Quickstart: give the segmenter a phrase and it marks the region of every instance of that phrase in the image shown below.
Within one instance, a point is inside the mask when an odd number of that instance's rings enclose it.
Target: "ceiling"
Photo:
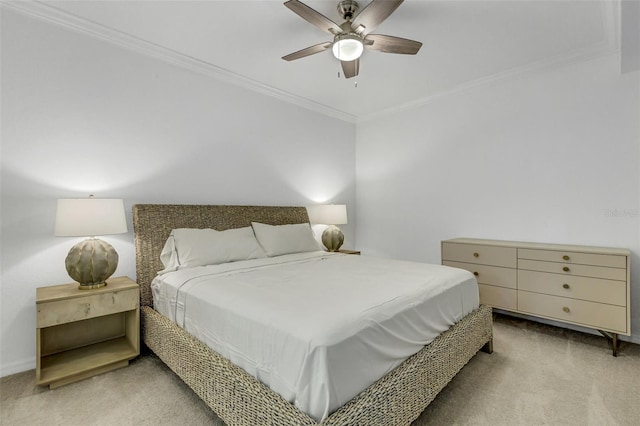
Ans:
[[[386,112],[420,104],[436,97],[517,73],[554,65],[560,62],[591,57],[617,49],[618,13],[615,2],[578,0],[444,1],[407,0],[373,32],[422,41],[423,47],[416,56],[387,54],[366,50],[361,59],[359,76],[347,80],[338,77],[339,63],[329,51],[290,62],[280,59],[285,55],[332,38],[283,6],[283,0],[117,1],[79,1],[50,1],[38,3],[39,13],[55,15],[58,22],[73,21],[73,27],[144,50],[160,51],[175,63],[190,64],[227,80],[278,96],[347,120],[367,119]],[[306,4],[340,24],[336,1],[307,0]],[[361,0],[361,9],[369,1]]]

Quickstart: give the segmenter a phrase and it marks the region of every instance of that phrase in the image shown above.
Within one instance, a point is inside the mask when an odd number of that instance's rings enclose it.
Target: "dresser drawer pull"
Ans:
[[[564,308],[563,306],[563,310],[565,313],[569,313],[570,312],[570,308],[565,306]]]
[[[474,252],[473,255],[474,257],[478,258],[479,257],[479,253],[478,252]]]
[[[562,260],[569,261],[570,259],[571,258],[567,255],[564,255],[562,258],[564,259]]]
[[[565,289],[569,289],[570,287],[570,285],[566,283],[565,283],[561,286]]]
[[[570,271],[570,268],[566,266],[564,268],[563,266],[563,271],[568,272]]]
[[[474,276],[477,276],[475,277],[479,276],[479,273],[478,272],[473,272]]]

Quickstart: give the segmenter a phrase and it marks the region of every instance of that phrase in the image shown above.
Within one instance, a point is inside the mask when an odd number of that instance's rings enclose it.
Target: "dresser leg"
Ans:
[[[598,330],[609,342],[611,346],[612,350],[612,355],[617,358],[618,352],[618,334],[616,333],[611,333],[600,330]]]

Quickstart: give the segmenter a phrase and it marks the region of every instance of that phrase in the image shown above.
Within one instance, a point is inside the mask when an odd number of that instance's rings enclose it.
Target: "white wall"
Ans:
[[[55,207],[57,198],[84,197],[91,193],[101,198],[123,198],[127,207],[130,233],[103,238],[119,251],[120,262],[116,275],[135,276],[130,206],[135,203],[194,203],[276,205],[308,205],[329,200],[348,204],[351,215],[355,210],[355,126],[135,53],[79,33],[3,10],[1,42],[2,78],[2,171],[2,222],[0,367],[2,376],[35,367],[35,288],[72,281],[64,269],[64,259],[69,248],[80,239],[53,237]],[[354,226],[342,226],[346,236],[345,247],[354,247]]]
[[[620,75],[619,57],[612,56],[538,73],[524,75],[438,99],[419,108],[384,118],[358,124],[356,140],[357,200],[357,243],[364,254],[440,263],[440,240],[456,237],[468,237],[623,247],[632,249],[632,327],[634,341],[640,342],[640,256],[639,224],[640,72]]]
[[[53,237],[56,198],[88,196],[124,198],[128,209],[135,203],[159,202],[304,205],[328,200],[348,204],[350,224],[343,227],[347,240],[344,247],[356,247],[366,254],[439,263],[439,240],[461,236],[628,247],[633,251],[633,331],[640,342],[640,218],[638,214],[640,194],[640,72],[621,75],[618,58],[611,57],[541,73],[525,75],[439,99],[420,108],[373,121],[352,125],[155,60],[80,34],[3,10],[1,25],[2,95],[0,353],[0,375],[33,368],[35,347],[35,287],[70,282],[63,265],[66,252],[78,239]],[[121,254],[117,275],[135,276],[132,231],[124,235],[105,237]]]

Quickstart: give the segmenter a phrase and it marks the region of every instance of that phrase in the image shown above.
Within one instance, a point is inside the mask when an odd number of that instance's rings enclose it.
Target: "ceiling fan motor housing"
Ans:
[[[339,2],[337,7],[338,11],[343,18],[348,21],[351,21],[356,14],[359,9],[359,6],[357,2],[353,0],[344,0]]]

